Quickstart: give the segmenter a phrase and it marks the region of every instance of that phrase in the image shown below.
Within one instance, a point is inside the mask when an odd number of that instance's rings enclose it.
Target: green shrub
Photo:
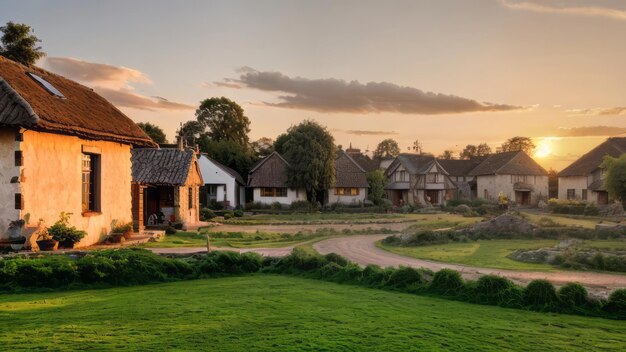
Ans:
[[[337,254],[333,253],[329,253],[324,256],[327,261],[335,263],[343,267],[347,265],[348,264],[348,260]]]
[[[343,267],[338,264],[334,262],[329,262],[329,263],[323,266],[320,270],[320,274],[322,278],[329,278],[333,277],[342,271]]]
[[[546,280],[541,279],[539,280],[534,280],[529,283],[524,290],[524,300],[526,304],[535,309],[540,310],[553,310],[558,301],[556,290],[553,284]]]
[[[626,289],[618,289],[614,291],[609,295],[608,301],[604,309],[608,312],[615,314],[615,316],[621,319],[626,319]]]
[[[577,307],[582,307],[588,304],[588,294],[586,289],[581,285],[577,283],[568,283],[559,289],[558,294],[559,299],[564,307],[570,308]]]
[[[61,243],[69,244],[73,244],[78,242],[88,234],[85,231],[79,230],[74,226],[69,226],[69,220],[72,214],[72,213],[61,212],[59,219],[57,222],[48,228],[48,234],[55,240]],[[132,223],[131,226],[132,229]]]
[[[300,212],[309,212],[313,211],[313,205],[309,202],[305,200],[299,200],[291,203],[290,208],[290,210]]]
[[[177,230],[172,226],[168,226],[165,231],[165,232],[167,235],[171,235],[176,234]]]
[[[376,265],[370,264],[365,267],[362,272],[362,282],[369,285],[374,286],[378,286],[382,284],[387,278],[386,272],[381,267]]]
[[[204,221],[208,221],[216,217],[216,215],[211,209],[207,208],[202,208],[200,211],[200,220]]]
[[[519,302],[516,296],[515,286],[513,282],[505,278],[495,275],[487,275],[479,278],[474,286],[473,295],[470,299],[479,303],[506,306],[512,306]]]
[[[275,210],[279,210],[283,209],[283,207],[281,203],[277,201],[270,204],[270,209]]]
[[[460,293],[464,288],[464,282],[459,272],[449,269],[442,269],[434,274],[433,279],[430,284],[430,289],[435,292],[445,295],[455,295]]]
[[[238,209],[233,212],[233,213],[235,217],[243,217],[244,215],[244,214],[243,210]]]
[[[402,266],[397,269],[393,270],[391,274],[385,283],[386,286],[399,289],[404,289],[424,283],[425,281],[420,272],[416,269],[406,266]]]

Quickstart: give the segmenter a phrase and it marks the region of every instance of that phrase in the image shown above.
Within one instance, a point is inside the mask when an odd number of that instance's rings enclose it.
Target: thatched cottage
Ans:
[[[295,201],[303,200],[307,200],[306,189],[296,189],[292,188],[287,185],[287,169],[289,164],[278,152],[274,152],[260,161],[249,171],[248,182],[248,187],[252,189],[253,193],[253,201],[268,205],[277,202],[284,206],[289,205]]]
[[[626,137],[614,137],[608,139],[572,163],[558,174],[558,199],[579,200],[593,202],[599,205],[605,205],[610,203],[609,195],[604,186],[604,170],[601,166],[604,156],[608,155],[614,157],[619,157],[626,152]]]
[[[152,149],[132,149],[132,180],[133,222],[136,230],[142,230],[144,226],[165,227],[177,223],[181,223],[185,226],[199,223],[199,189],[203,182],[195,151],[191,149],[174,148]]]
[[[334,187],[328,190],[327,199],[327,204],[362,205],[367,198],[368,187],[369,189],[366,172],[347,152],[342,150],[339,153],[335,161],[335,172],[336,174]]]
[[[151,139],[130,119],[91,89],[60,76],[33,66],[28,67],[0,57],[0,238],[7,238],[6,231],[9,220],[29,218],[31,227],[41,218],[48,226],[57,221],[61,212],[73,213],[69,223],[88,233],[77,246],[89,245],[100,241],[107,236],[114,221],[131,222],[131,148],[136,147],[156,147]]]

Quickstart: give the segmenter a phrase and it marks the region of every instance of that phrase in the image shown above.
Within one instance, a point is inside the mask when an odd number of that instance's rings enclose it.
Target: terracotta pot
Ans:
[[[65,241],[59,242],[59,246],[63,248],[70,249],[74,248],[75,243],[72,241],[67,240]]]
[[[121,243],[124,238],[124,234],[122,233],[111,233],[109,237],[109,241],[112,243]]]
[[[41,251],[49,251],[56,250],[58,247],[58,241],[51,239],[49,240],[40,240],[36,241],[38,246]]]
[[[129,239],[132,237],[133,233],[133,231],[128,231],[123,233],[123,237],[128,240]]]

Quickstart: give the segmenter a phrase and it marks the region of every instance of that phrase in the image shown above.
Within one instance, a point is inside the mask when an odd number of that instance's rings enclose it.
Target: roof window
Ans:
[[[62,98],[64,99],[65,97],[59,90],[50,83],[41,77],[31,72],[27,72],[28,77],[29,76],[45,89],[51,94],[57,97]]]

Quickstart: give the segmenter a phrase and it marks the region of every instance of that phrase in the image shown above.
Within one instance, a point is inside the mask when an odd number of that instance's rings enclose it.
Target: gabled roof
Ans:
[[[493,154],[490,155],[469,173],[470,176],[493,175],[500,174],[546,176],[548,172],[523,151],[512,151]]]
[[[157,146],[134,122],[105,99],[100,96],[91,89],[63,77],[33,66],[28,67],[0,56],[0,124],[12,126],[17,126],[33,130],[52,133],[70,135],[92,140],[105,140],[140,146],[156,147]],[[42,78],[63,94],[64,98],[56,96],[38,83],[27,73],[33,73]]]
[[[132,150],[132,180],[137,183],[159,185],[171,185],[180,186],[185,185],[190,172],[197,172],[201,175],[196,163],[195,152],[190,149],[183,150],[171,148],[165,149],[138,148]]]
[[[235,179],[237,183],[238,182],[243,185],[245,185],[244,181],[241,175],[235,170],[231,168],[220,163],[214,159],[209,157],[209,156],[202,154],[201,153],[200,158],[205,158],[212,163],[229,175]]]
[[[433,155],[424,155],[404,153],[397,156],[396,158],[388,168],[385,173],[388,174],[392,173],[400,164],[411,174],[425,174],[431,169],[433,165],[437,165],[443,173],[447,173],[444,169],[437,161]]]
[[[472,170],[480,164],[483,158],[479,159],[471,159],[467,160],[455,159],[437,159],[437,162],[447,171],[449,175],[454,176],[465,176],[469,174],[471,170]]]
[[[601,164],[605,155],[609,155],[613,157],[618,157],[622,154],[626,153],[626,137],[614,137],[608,139],[572,163],[558,174],[559,177],[574,176],[585,176],[592,173],[595,170],[600,167]]]
[[[379,169],[380,168],[380,164],[379,160],[370,158],[370,157],[362,153],[349,153],[346,151],[347,154],[362,168],[367,172],[368,172]]]
[[[248,181],[248,187],[286,187],[288,162],[277,152],[273,152],[273,153],[259,161],[249,172]]]
[[[345,187],[366,188],[370,187],[367,181],[366,172],[349,154],[342,150],[339,154],[335,161],[335,170],[336,174],[335,187]]]

